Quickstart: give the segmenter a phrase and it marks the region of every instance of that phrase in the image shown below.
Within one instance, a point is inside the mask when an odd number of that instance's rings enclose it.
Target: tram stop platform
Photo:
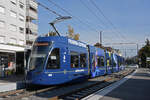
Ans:
[[[14,90],[24,88],[24,75],[12,75],[14,76],[10,76],[6,78],[0,78],[0,92],[2,92]]]
[[[146,69],[140,68],[138,69],[133,73],[132,74],[127,76],[121,80],[117,82],[116,82],[111,85],[107,87],[102,90],[98,91],[87,97],[82,99],[83,100],[150,100],[150,92],[149,94],[150,88],[150,69]]]

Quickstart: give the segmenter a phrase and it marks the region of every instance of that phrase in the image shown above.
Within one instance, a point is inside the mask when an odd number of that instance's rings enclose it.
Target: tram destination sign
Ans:
[[[68,42],[71,44],[76,45],[81,47],[85,47],[86,49],[86,44],[85,44],[81,42],[70,39],[68,39]]]
[[[34,44],[37,46],[48,46],[48,43],[46,42],[38,42]]]

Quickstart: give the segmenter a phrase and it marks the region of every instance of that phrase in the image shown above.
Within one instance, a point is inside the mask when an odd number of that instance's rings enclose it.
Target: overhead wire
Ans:
[[[94,31],[99,33],[99,31],[95,29],[92,27],[91,28],[91,23],[87,22],[89,21],[84,22],[79,18],[78,17],[73,15],[68,11],[65,9],[61,7],[57,4],[54,2],[50,0],[47,0],[58,8],[60,9],[69,15],[75,18],[81,23],[85,25],[85,23],[87,27],[88,25],[88,28],[92,29]],[[52,10],[44,5],[38,2],[38,4],[52,13],[60,17],[63,15],[58,14],[56,11]],[[81,2],[82,2],[82,1],[81,0]],[[94,12],[93,11],[93,13],[94,13]],[[98,16],[97,17],[98,19]],[[103,24],[104,24],[104,23],[103,22]],[[102,27],[101,26],[101,28],[102,28]]]
[[[124,41],[126,39],[125,35],[124,37],[121,32],[117,30],[117,28],[115,26],[110,20],[103,12],[100,8],[101,7],[97,6],[97,4],[92,0],[90,0],[91,4],[95,5],[94,6],[99,12],[107,21],[112,27],[112,28],[117,31],[114,33],[119,33],[119,34]]]
[[[95,32],[100,32],[99,31],[91,26],[91,24],[88,21],[86,21],[85,20],[84,21],[80,19],[80,18],[70,13],[68,10],[65,9],[66,8],[60,7],[59,5],[54,2],[52,0],[46,0],[48,1],[57,7],[57,8],[61,9],[63,11],[69,15],[73,17],[81,23],[89,27],[88,28],[92,29],[93,31],[95,31]],[[86,28],[87,28],[87,27]]]
[[[91,14],[95,16],[98,20],[98,21],[104,25],[105,25],[105,24],[100,17],[99,17],[94,13],[96,12],[92,12],[94,11],[92,10],[81,0],[80,0],[81,4],[88,9]],[[100,27],[104,29],[104,27],[103,26],[99,24],[99,28]]]
[[[55,11],[47,7],[39,2],[37,2],[38,5],[44,8],[54,14],[60,17],[61,17],[63,16],[59,14]]]
[[[85,4],[87,3],[85,3],[81,0],[80,0],[81,4],[86,8],[87,8],[88,11],[97,19],[98,19],[98,20],[100,23],[99,22],[98,25],[103,28],[103,29],[104,31],[104,27],[102,27],[101,25],[100,22],[101,24],[102,22],[103,26],[105,26],[106,29],[107,27],[107,26],[97,14],[95,14],[95,12],[90,8]],[[110,38],[111,40],[112,42],[112,38]]]

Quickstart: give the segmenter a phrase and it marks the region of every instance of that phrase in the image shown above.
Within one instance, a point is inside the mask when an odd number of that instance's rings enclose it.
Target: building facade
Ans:
[[[34,20],[36,20],[38,19],[37,8],[38,7],[36,2],[33,0],[0,0],[0,77],[8,76],[9,75],[19,73],[17,72],[23,73],[21,72],[24,68],[24,51],[26,47],[26,43],[27,45],[29,40],[30,42],[28,43],[32,44],[37,35],[37,25],[31,22]],[[34,7],[34,11],[31,7],[29,6],[33,6]],[[30,29],[31,31],[29,32],[28,30]],[[36,8],[36,12],[35,10]]]
[[[38,5],[36,1],[34,0],[26,0],[27,7],[26,8],[26,39],[27,49],[30,49],[32,44],[37,36],[38,32],[38,27],[37,23],[38,19]]]

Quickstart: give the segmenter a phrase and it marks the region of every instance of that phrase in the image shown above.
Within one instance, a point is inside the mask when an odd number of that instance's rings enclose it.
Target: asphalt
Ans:
[[[18,89],[23,88],[24,88],[23,79],[24,81],[24,76],[22,75],[13,75],[8,77],[2,78],[0,78],[0,92],[4,92]]]
[[[150,100],[150,70],[148,69],[138,69],[136,73],[129,79],[122,84],[118,87],[113,90],[101,98],[100,100]]]

